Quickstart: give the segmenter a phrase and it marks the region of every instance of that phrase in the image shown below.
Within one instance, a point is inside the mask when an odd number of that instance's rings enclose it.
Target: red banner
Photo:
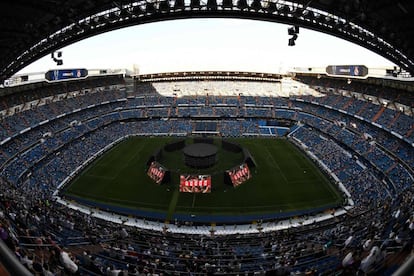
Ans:
[[[180,178],[180,192],[199,193],[207,193],[211,192],[211,176],[209,175],[181,175]]]
[[[164,177],[165,173],[166,170],[157,162],[155,161],[153,161],[150,166],[147,172],[147,175],[154,181],[158,184],[162,184],[161,183]]]
[[[227,171],[228,174],[234,187],[235,187],[241,184],[251,178],[251,174],[249,169],[246,163],[244,163],[239,166],[235,167],[232,169]]]

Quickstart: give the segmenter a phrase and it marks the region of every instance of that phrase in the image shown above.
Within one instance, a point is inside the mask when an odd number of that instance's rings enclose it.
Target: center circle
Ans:
[[[184,159],[185,165],[194,168],[208,168],[212,166],[216,163],[217,159],[217,152],[218,150],[216,146],[212,144],[202,143],[194,143],[187,146],[183,148]]]

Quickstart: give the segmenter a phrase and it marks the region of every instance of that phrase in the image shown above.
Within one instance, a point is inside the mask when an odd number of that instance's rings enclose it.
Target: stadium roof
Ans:
[[[0,82],[36,60],[74,42],[105,32],[128,26],[157,21],[182,18],[209,17],[213,18],[224,17],[256,19],[289,24],[313,29],[339,37],[358,44],[383,56],[414,75],[414,1],[404,0],[395,1],[385,0],[370,1],[366,0],[295,0],[291,1],[279,0],[175,0],[108,1],[77,0],[67,1],[45,0],[30,1],[20,0],[2,0],[0,6]]]

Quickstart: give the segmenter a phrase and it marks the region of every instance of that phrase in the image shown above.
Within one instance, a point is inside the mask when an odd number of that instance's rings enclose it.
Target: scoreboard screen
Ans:
[[[211,176],[209,175],[180,175],[180,192],[197,193],[210,193],[211,191]]]
[[[45,73],[45,79],[49,81],[57,81],[62,80],[73,79],[86,78],[88,75],[88,70],[86,69],[57,69],[55,70],[49,70],[49,71]]]
[[[329,75],[341,76],[352,77],[366,77],[368,74],[368,69],[366,66],[362,65],[330,65],[326,67],[326,73]]]
[[[162,165],[155,161],[153,161],[148,169],[147,174],[155,183],[160,184],[161,184],[162,181],[165,175],[166,169],[161,166]]]
[[[231,169],[227,171],[226,171],[234,187],[236,187],[251,178],[251,173],[247,164],[245,163],[242,164]]]

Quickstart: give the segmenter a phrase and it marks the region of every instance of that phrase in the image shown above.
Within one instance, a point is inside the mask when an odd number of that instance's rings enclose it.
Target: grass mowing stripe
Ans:
[[[171,220],[172,216],[175,211],[175,208],[177,204],[180,193],[178,188],[177,187],[174,191],[173,196],[172,194],[171,200],[169,205],[167,214],[166,219],[167,220]]]
[[[323,179],[327,182],[328,182],[325,175],[323,174],[321,170],[319,170],[314,162],[310,160],[308,156],[303,154],[297,147],[290,143],[289,142],[289,147],[291,148],[293,153],[297,155],[299,160],[308,160],[311,162],[308,162],[309,166],[315,168],[315,172]],[[324,185],[324,189],[325,187],[327,191],[329,191],[331,196],[337,198],[336,202],[340,203],[341,199],[341,196],[338,191],[338,189],[337,191],[331,182],[330,184],[332,185]]]
[[[119,177],[119,174],[124,173],[124,170],[127,169],[127,170],[135,164],[131,164],[131,163],[135,158],[136,157],[140,154],[145,144],[146,143],[142,143],[140,147],[138,149],[134,150],[134,153],[129,156],[128,155],[128,159],[126,159],[123,165],[119,166],[119,168],[117,172],[115,177]]]
[[[193,201],[191,207],[194,208],[195,204],[196,197],[196,193],[194,193],[193,196]]]
[[[270,152],[268,148],[269,147],[264,147],[266,150],[270,158],[275,165],[275,169],[276,167],[280,173],[280,174],[285,181],[287,185],[288,182],[289,184],[289,182],[283,172],[278,164],[275,160],[273,156]]]

